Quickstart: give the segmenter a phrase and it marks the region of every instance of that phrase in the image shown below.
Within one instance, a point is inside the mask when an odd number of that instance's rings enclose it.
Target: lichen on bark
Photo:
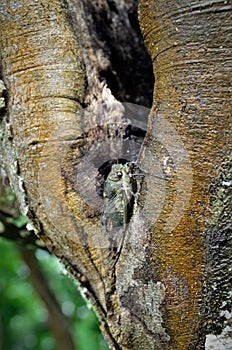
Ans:
[[[139,16],[144,40],[152,58],[155,77],[154,101],[147,135],[148,147],[148,154],[152,142],[158,146],[155,152],[162,165],[164,158],[162,154],[166,144],[157,139],[156,125],[161,118],[168,121],[174,128],[181,139],[189,156],[193,180],[191,194],[189,201],[178,225],[171,232],[166,230],[170,215],[176,199],[176,187],[175,180],[169,189],[163,211],[154,225],[153,237],[155,249],[154,254],[154,264],[157,268],[157,274],[166,288],[166,297],[163,304],[164,324],[170,337],[170,348],[204,349],[204,309],[203,282],[205,277],[204,272],[206,260],[205,249],[209,243],[205,238],[205,233],[211,213],[210,208],[210,185],[218,171],[221,162],[225,160],[231,146],[230,131],[224,126],[231,124],[231,113],[229,91],[231,62],[229,56],[228,22],[231,18],[231,4],[215,1],[208,3],[203,1],[198,4],[190,4],[186,1],[176,2],[141,0]],[[188,170],[183,178],[189,176]]]
[[[215,334],[222,337],[232,338],[232,272],[231,268],[232,264],[232,231],[231,214],[232,192],[232,155],[229,155],[228,159],[221,164],[218,175],[213,183],[211,187],[211,215],[207,232],[208,247],[206,277],[206,293],[207,323],[207,329],[208,333]]]

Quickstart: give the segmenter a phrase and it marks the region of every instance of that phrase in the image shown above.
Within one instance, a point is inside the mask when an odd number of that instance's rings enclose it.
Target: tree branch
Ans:
[[[30,278],[32,284],[36,292],[40,298],[43,302],[48,312],[49,318],[49,326],[56,341],[56,350],[78,350],[74,343],[70,329],[70,326],[68,321],[62,312],[59,304],[54,294],[48,285],[48,282],[44,275],[39,267],[37,259],[35,257],[34,252],[28,249],[22,244],[17,244],[18,247],[21,254],[23,260],[29,268],[31,273]]]

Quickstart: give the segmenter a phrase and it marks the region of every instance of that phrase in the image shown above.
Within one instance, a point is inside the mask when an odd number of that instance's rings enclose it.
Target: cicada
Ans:
[[[134,193],[133,190],[133,181],[129,163],[124,164],[113,164],[110,172],[106,180],[103,193],[104,203],[103,207],[103,211],[101,219],[102,224],[110,228],[123,226],[125,229],[125,225],[129,222],[129,214],[128,210],[133,200]]]

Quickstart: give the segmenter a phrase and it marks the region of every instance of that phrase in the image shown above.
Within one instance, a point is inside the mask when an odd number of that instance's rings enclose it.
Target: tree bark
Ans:
[[[197,4],[185,2],[140,1],[140,22],[145,41],[152,58],[156,81],[152,115],[154,119],[150,129],[149,149],[153,138],[159,150],[161,165],[165,158],[164,150],[170,145],[178,148],[178,143],[166,128],[164,135],[157,135],[157,127],[162,127],[163,120],[168,121],[180,137],[189,158],[189,164],[182,151],[177,151],[180,157],[177,166],[177,181],[168,192],[169,199],[155,225],[153,233],[154,244],[157,248],[154,258],[154,263],[158,268],[160,278],[166,287],[165,308],[164,316],[167,332],[171,338],[171,348],[204,348],[204,310],[209,300],[203,298],[204,273],[206,261],[205,248],[207,252],[206,236],[211,234],[209,224],[211,213],[210,203],[211,185],[219,175],[222,160],[228,159],[231,146],[231,127],[230,87],[231,52],[229,48],[231,44],[231,32],[228,33],[228,22],[231,18],[231,4],[216,1],[209,3],[202,1]],[[177,216],[182,218],[174,230],[169,229],[173,219],[178,221]],[[228,255],[224,267],[228,271],[231,261]],[[230,215],[227,220],[227,228],[232,224]],[[231,303],[227,303],[227,309],[231,311]],[[178,176],[182,186],[178,186]],[[228,282],[231,288],[231,275]],[[231,250],[231,243],[228,239],[228,244]],[[188,196],[191,188],[191,197]],[[178,212],[174,209],[179,206]],[[216,318],[212,313],[211,318]],[[209,261],[213,258],[208,256]],[[229,298],[229,293],[225,299]]]
[[[134,16],[134,3],[121,1],[71,1],[46,0],[30,1],[19,0],[13,3],[2,1],[0,16],[3,22],[1,37],[2,71],[8,94],[7,109],[9,114],[4,118],[2,149],[5,165],[22,208],[49,249],[61,259],[74,277],[79,279],[102,319],[102,329],[113,349],[204,349],[207,331],[222,333],[226,326],[225,318],[231,310],[229,297],[231,282],[229,274],[231,241],[229,241],[230,215],[225,215],[220,235],[229,248],[224,250],[219,262],[221,269],[217,270],[213,262],[217,249],[211,246],[216,242],[219,222],[218,207],[211,199],[218,196],[218,186],[212,187],[222,175],[221,163],[226,164],[226,181],[229,181],[230,124],[231,120],[229,96],[231,60],[229,27],[232,7],[229,3],[217,1],[192,3],[168,1],[141,0],[139,10],[140,26],[151,57],[156,80],[153,101],[145,139],[137,160],[137,168],[142,175],[137,183],[133,214],[126,228],[113,229],[112,235],[100,224],[103,200],[96,187],[101,166],[117,158],[122,158],[126,161],[136,160],[137,154],[124,152],[128,133],[128,123],[125,119],[125,106],[116,100],[115,96],[126,101],[148,104],[151,80],[142,81],[143,72],[149,72],[149,62],[132,20]],[[216,280],[222,270],[224,279],[218,286],[216,305],[226,305],[224,315],[214,315],[217,306],[213,306],[211,282]],[[220,205],[224,212],[231,210],[228,192]],[[130,134],[129,142],[135,150],[140,142]],[[221,327],[213,328],[214,318]]]

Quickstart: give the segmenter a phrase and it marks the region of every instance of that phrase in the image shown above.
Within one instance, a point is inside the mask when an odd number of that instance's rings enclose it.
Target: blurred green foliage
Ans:
[[[0,238],[0,350],[55,350],[55,341],[47,325],[48,314],[46,309],[33,289],[29,279],[30,271],[21,258],[15,243]],[[99,323],[93,311],[88,308],[85,303],[73,282],[69,277],[64,274],[64,270],[55,257],[42,250],[37,249],[36,254],[39,261],[41,268],[47,277],[49,284],[60,304],[63,312],[69,319],[71,328],[76,346],[77,350],[105,350],[109,349],[99,330]]]

